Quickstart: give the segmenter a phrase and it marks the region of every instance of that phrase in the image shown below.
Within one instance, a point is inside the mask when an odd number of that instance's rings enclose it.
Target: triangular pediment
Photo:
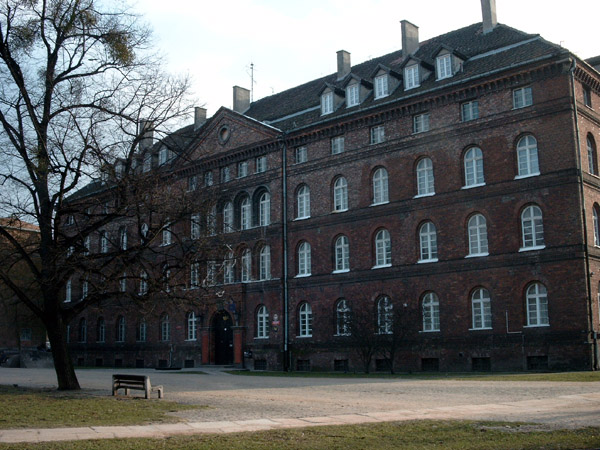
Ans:
[[[282,132],[276,128],[258,121],[226,108],[222,107],[201,127],[195,140],[190,146],[187,161],[194,161],[205,158],[233,152],[237,149],[241,149],[276,138]]]

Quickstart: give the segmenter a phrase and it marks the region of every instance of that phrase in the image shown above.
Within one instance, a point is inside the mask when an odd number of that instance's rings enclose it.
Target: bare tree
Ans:
[[[39,243],[33,248],[24,246],[0,225],[0,235],[30,272],[36,285],[26,291],[8,270],[0,269],[0,281],[45,324],[51,345],[59,389],[78,389],[79,385],[67,347],[66,334],[67,324],[88,306],[121,294],[116,279],[126,272],[139,283],[151,285],[137,297],[151,298],[153,292],[164,291],[166,271],[183,266],[177,256],[193,253],[200,243],[179,241],[179,245],[161,246],[155,242],[169,226],[175,230],[193,208],[199,209],[176,183],[168,183],[182,192],[168,191],[165,187],[169,174],[145,173],[140,167],[138,147],[151,131],[160,140],[171,125],[189,113],[187,101],[188,80],[170,77],[161,70],[160,58],[150,53],[150,32],[126,9],[115,9],[114,2],[104,3],[98,0],[4,0],[0,8],[0,150],[1,214],[14,216],[39,225]],[[79,302],[65,302],[65,295],[72,289],[73,277],[85,276],[87,294]],[[119,246],[117,224],[130,230],[135,245]],[[175,154],[185,150],[186,136],[173,136],[171,141],[164,140]],[[105,247],[94,253],[87,248],[90,237],[99,238]]]
[[[359,313],[353,311],[350,318],[349,325],[350,332],[348,338],[351,347],[358,357],[362,364],[365,373],[369,373],[373,357],[378,351],[380,343],[380,338],[373,315],[368,313]]]
[[[391,324],[389,332],[384,334],[379,335],[378,349],[380,354],[386,362],[391,374],[395,374],[395,360],[398,353],[402,348],[408,346],[408,340],[414,331],[415,316],[414,311],[410,309],[405,305],[397,304],[392,310],[390,320]]]

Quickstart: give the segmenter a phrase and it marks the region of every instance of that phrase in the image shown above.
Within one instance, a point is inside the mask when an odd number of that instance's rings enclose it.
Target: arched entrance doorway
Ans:
[[[231,317],[228,312],[222,310],[215,313],[212,322],[212,327],[214,335],[215,351],[215,357],[214,361],[216,365],[227,365],[233,363],[233,323]]]

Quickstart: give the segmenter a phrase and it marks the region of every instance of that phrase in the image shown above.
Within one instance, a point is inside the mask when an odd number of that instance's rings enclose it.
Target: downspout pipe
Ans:
[[[289,303],[288,280],[289,276],[288,263],[288,203],[287,198],[288,194],[287,181],[287,147],[285,139],[285,132],[280,136],[280,145],[282,153],[282,247],[283,259],[282,257],[283,281],[283,330],[284,334],[283,341],[283,367],[284,371],[289,371],[290,367],[289,360]]]
[[[592,370],[598,370],[598,342],[596,334],[593,327],[593,309],[591,295],[592,290],[591,283],[590,266],[588,244],[587,211],[585,201],[585,194],[583,177],[581,144],[580,141],[580,134],[575,86],[575,80],[574,73],[577,66],[576,60],[573,57],[569,71],[570,73],[571,94],[573,105],[576,149],[577,155],[576,162],[579,180],[578,185],[582,211],[582,219],[584,243],[584,252],[586,283],[586,298],[588,310],[588,328],[592,341],[592,350],[591,354]]]

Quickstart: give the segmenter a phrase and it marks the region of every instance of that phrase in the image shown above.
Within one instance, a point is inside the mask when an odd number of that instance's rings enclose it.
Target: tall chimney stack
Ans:
[[[150,121],[142,119],[138,124],[138,133],[141,137],[139,144],[139,148],[141,152],[143,152],[152,147],[154,138],[153,139],[153,134],[152,124]]]
[[[419,46],[418,27],[406,20],[401,20],[402,42],[402,54],[403,58],[414,53],[418,50]]]
[[[337,81],[341,80],[348,75],[351,71],[351,62],[350,53],[344,50],[337,51]]]
[[[243,114],[249,109],[250,105],[250,90],[237,86],[233,86],[233,110],[239,113]]]
[[[207,112],[206,108],[199,107],[195,107],[194,124],[194,131],[198,130],[206,121]]]
[[[483,21],[483,33],[486,34],[490,32],[494,29],[497,24],[496,9],[496,0],[481,0]]]

